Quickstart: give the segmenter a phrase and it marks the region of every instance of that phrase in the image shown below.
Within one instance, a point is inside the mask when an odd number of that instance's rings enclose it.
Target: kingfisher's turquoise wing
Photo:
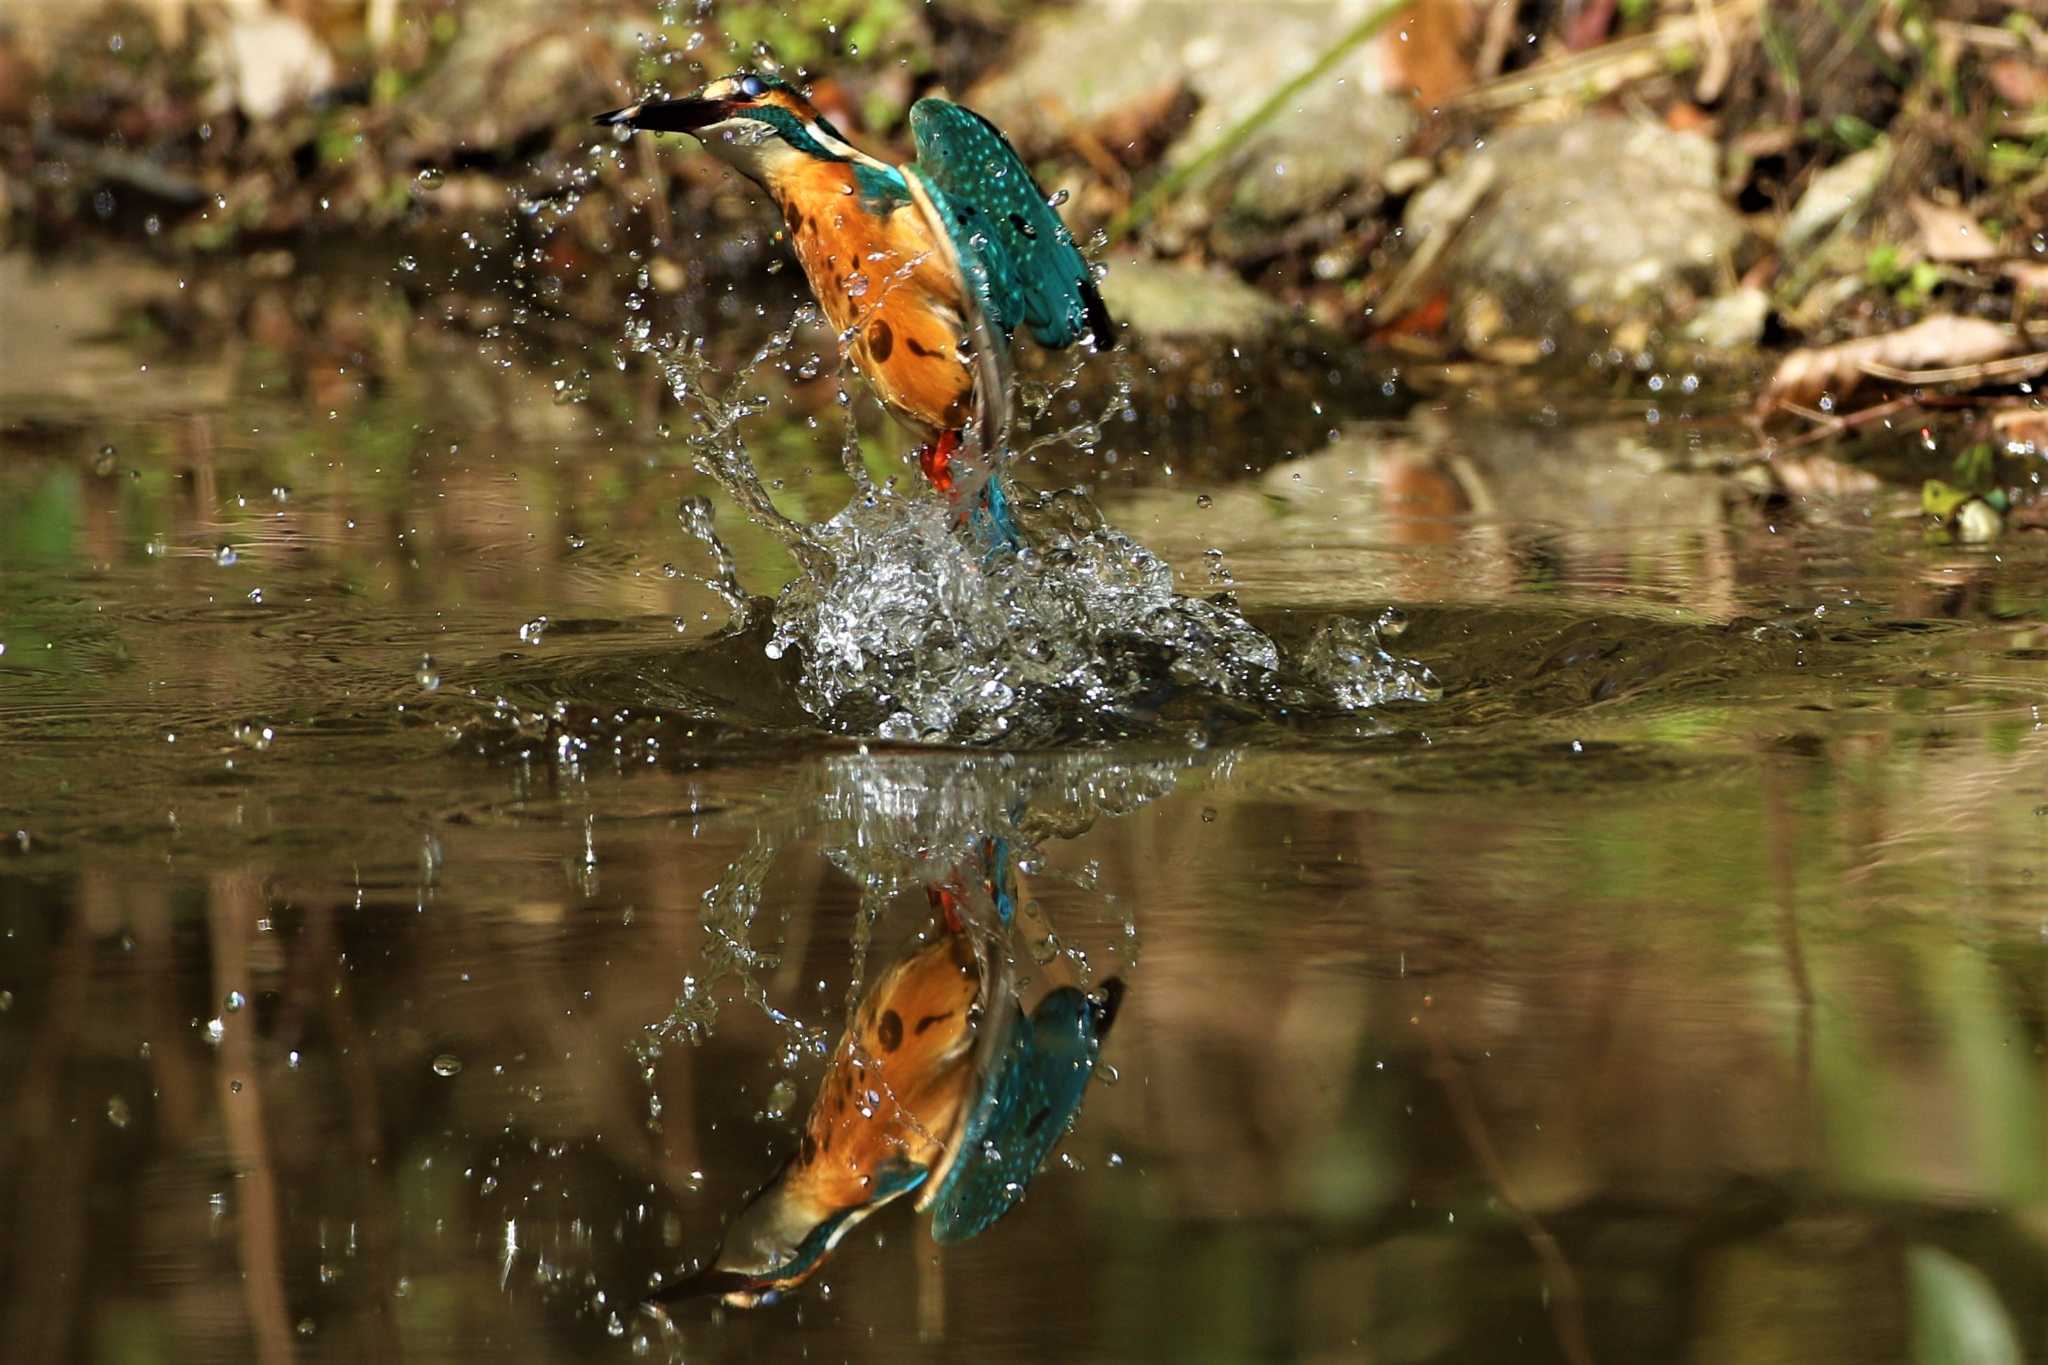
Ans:
[[[942,1245],[968,1240],[998,1220],[1021,1198],[1028,1183],[1077,1112],[1100,1049],[1123,993],[1121,981],[1107,982],[1108,1003],[1097,1003],[1073,987],[1061,987],[1046,996],[1029,1019],[1013,1005],[1008,1034],[959,1139],[961,1145],[932,1202],[932,1236]]]
[[[973,255],[986,272],[985,301],[1005,337],[1024,325],[1043,346],[1062,349],[1092,332],[1099,349],[1113,345],[1114,329],[1091,272],[1069,232],[1004,135],[979,114],[940,98],[924,98],[911,108],[910,123],[918,154],[917,166],[943,199],[938,209],[961,255]]]

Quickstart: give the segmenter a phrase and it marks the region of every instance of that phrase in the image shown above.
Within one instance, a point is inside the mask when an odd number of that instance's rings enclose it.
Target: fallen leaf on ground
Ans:
[[[2024,296],[2042,297],[2048,295],[2048,264],[2025,260],[2012,260],[2001,263],[2000,272],[2014,282],[2016,292]]]
[[[2048,451],[2048,411],[2032,408],[2008,408],[1993,412],[1991,420],[1992,432],[1998,443],[2010,450],[2016,447],[2029,448],[2033,451]]]
[[[2015,106],[2026,108],[2048,101],[2048,70],[2022,58],[2002,57],[1990,63],[1987,73],[1991,86],[2002,99]]]
[[[1396,74],[1395,83],[1413,90],[1416,102],[1426,109],[1471,86],[1472,75],[1464,54],[1476,19],[1475,9],[1461,0],[1419,0],[1388,31],[1382,43]]]
[[[1868,375],[1868,366],[1880,366],[1900,372],[1976,365],[2012,354],[2021,344],[2009,329],[1984,319],[1940,315],[1893,333],[1829,346],[1798,349],[1786,355],[1763,390],[1760,401],[1765,407],[1781,402],[1808,404],[1829,392],[1840,398],[1854,391]]]
[[[1919,229],[1921,250],[1931,259],[1940,262],[1971,262],[1995,259],[2003,254],[1995,238],[1966,210],[1915,197],[1908,201],[1908,207]]]

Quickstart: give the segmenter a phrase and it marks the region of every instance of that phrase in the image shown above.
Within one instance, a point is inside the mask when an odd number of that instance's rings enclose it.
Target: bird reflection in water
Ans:
[[[736,1308],[769,1304],[813,1275],[847,1233],[880,1207],[913,1193],[939,1244],[962,1242],[986,1229],[1017,1203],[1049,1152],[1073,1121],[1122,997],[1123,983],[1112,977],[1093,993],[1084,992],[1064,957],[1047,964],[1051,986],[1026,1015],[1009,946],[1018,924],[1015,860],[1008,840],[977,837],[947,879],[926,885],[934,919],[922,942],[883,971],[864,997],[835,1050],[790,1160],[732,1221],[717,1255],[705,1267],[657,1291],[655,1301],[714,1295]]]

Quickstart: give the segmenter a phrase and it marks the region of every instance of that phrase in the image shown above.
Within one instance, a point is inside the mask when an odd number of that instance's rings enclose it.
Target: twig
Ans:
[[[1944,39],[1962,45],[1986,50],[2012,52],[2030,52],[2035,55],[2048,55],[2048,41],[2044,41],[2038,30],[2030,33],[1999,26],[1970,24],[1938,19],[1933,25],[1936,35]]]
[[[1472,168],[1463,186],[1457,190],[1455,200],[1445,205],[1439,227],[1424,239],[1396,276],[1374,308],[1375,315],[1395,321],[1404,313],[1412,295],[1417,292],[1432,272],[1437,262],[1490,189],[1497,173],[1493,161],[1483,160]]]
[[[1483,37],[1474,69],[1475,78],[1483,82],[1498,76],[1505,61],[1507,50],[1512,42],[1518,7],[1515,0],[1494,0],[1486,18]]]
[[[1714,103],[1724,91],[1732,70],[1731,45],[1710,0],[1695,0],[1696,17],[1706,54],[1694,91],[1695,99],[1702,105]]]
[[[1985,406],[1984,400],[1964,395],[1919,395],[1896,398],[1842,415],[1824,417],[1823,423],[1807,433],[1782,441],[1760,438],[1761,444],[1748,456],[1751,461],[1768,461],[1778,454],[1825,442],[1900,412],[1915,409],[1979,409]],[[1770,415],[1767,411],[1747,419],[1752,428],[1760,431],[1762,423]],[[1810,411],[1780,400],[1774,407],[1810,415]]]
[[[1110,224],[1107,233],[1114,242],[1146,224],[1161,206],[1243,144],[1251,134],[1273,118],[1291,100],[1321,78],[1413,4],[1413,0],[1391,0],[1352,27],[1308,69],[1284,83],[1247,116],[1231,127],[1200,153],[1164,175]]]
[[[1552,1324],[1560,1352],[1571,1365],[1593,1365],[1585,1326],[1582,1294],[1576,1274],[1552,1233],[1518,1198],[1509,1176],[1487,1132],[1463,1071],[1428,1018],[1426,1000],[1424,1011],[1417,1016],[1430,1050],[1434,1069],[1463,1140],[1502,1207],[1512,1215],[1541,1264],[1549,1293]]]
[[[217,1093],[229,1152],[241,1183],[236,1202],[236,1229],[244,1294],[256,1359],[267,1365],[280,1365],[293,1359],[293,1338],[283,1280],[283,1256],[277,1177],[266,1130],[261,1069],[257,1066],[253,1011],[228,1022],[217,1052]],[[235,871],[216,874],[209,885],[208,934],[213,966],[213,996],[217,1001],[248,986],[248,942],[260,909],[260,894],[251,873]]]
[[[1550,96],[1590,91],[1601,96],[1632,82],[1670,71],[1664,54],[1704,38],[1704,23],[1711,21],[1724,36],[1759,13],[1763,0],[1731,0],[1698,14],[1669,21],[1650,33],[1610,41],[1589,51],[1567,55],[1501,76],[1467,91],[1448,102],[1451,108],[1498,113]]]
[[[1865,361],[1859,367],[1864,374],[1896,383],[1917,385],[2019,380],[2048,372],[2048,351],[2037,351],[2022,355],[1972,364],[1917,370],[1903,370],[1874,361]]]

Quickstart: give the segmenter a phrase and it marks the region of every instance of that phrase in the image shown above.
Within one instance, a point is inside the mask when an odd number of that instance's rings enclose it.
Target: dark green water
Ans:
[[[1910,491],[1759,500],[1716,464],[1744,447],[1738,428],[1640,407],[1540,421],[1455,393],[1320,450],[1245,421],[1268,377],[1228,368],[1110,432],[1118,463],[1048,463],[1025,482],[1094,481],[1103,511],[1209,592],[1215,547],[1251,617],[1285,641],[1328,614],[1408,613],[1399,649],[1433,668],[1446,697],[1353,716],[1175,712],[1127,744],[1011,756],[862,744],[808,725],[784,667],[733,639],[675,504],[710,489],[657,431],[656,387],[555,403],[556,362],[452,338],[397,305],[332,300],[288,279],[222,306],[213,331],[170,327],[171,274],[0,257],[18,307],[0,378],[0,1357],[13,1361],[830,1359],[1871,1362],[2048,1359],[2048,729],[2048,545],[2025,533],[1978,552],[1925,544]],[[801,1295],[750,1314],[681,1306],[670,1337],[632,1307],[652,1276],[711,1253],[722,1222],[788,1153],[823,1063],[791,1039],[838,1031],[850,986],[923,926],[921,896],[860,897],[1002,818],[1035,838],[1025,892],[1128,998],[1077,1126],[1011,1217],[943,1253],[900,1205],[866,1223]],[[756,451],[791,512],[828,515],[848,486],[795,407],[767,416]],[[720,509],[746,587],[771,592],[792,570],[778,546]]]

